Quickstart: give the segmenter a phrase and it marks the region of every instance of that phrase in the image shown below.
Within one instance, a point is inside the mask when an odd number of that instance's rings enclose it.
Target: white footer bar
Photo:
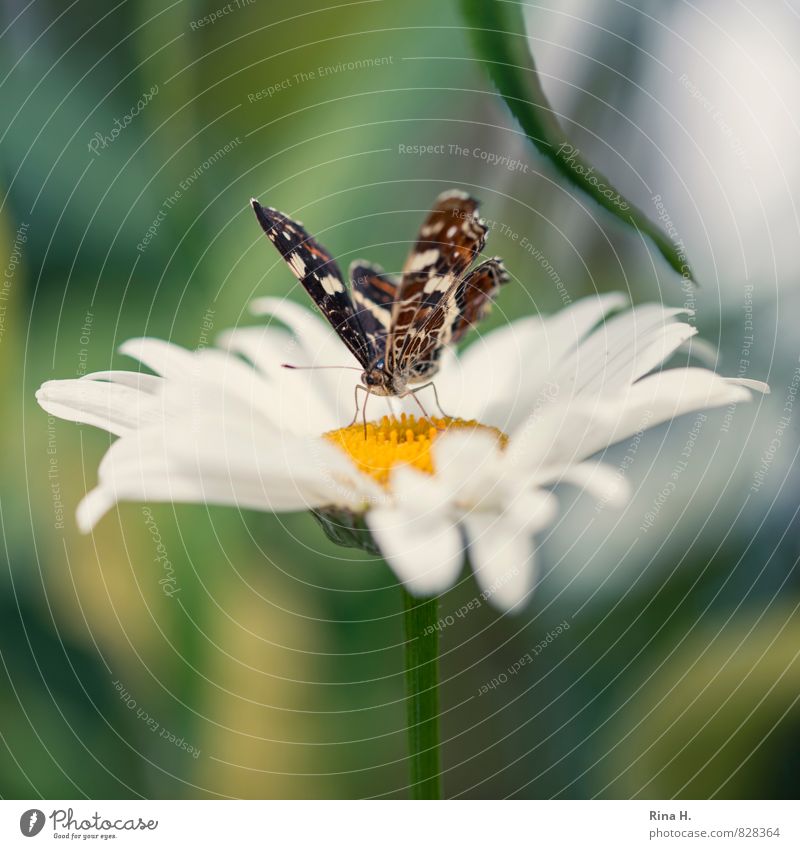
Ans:
[[[485,801],[415,802],[391,801],[73,801],[0,801],[0,847],[80,844],[157,847],[226,846],[322,847],[326,849],[410,849],[445,846],[503,849],[508,845],[524,847],[667,847],[800,847],[800,804],[790,801]]]

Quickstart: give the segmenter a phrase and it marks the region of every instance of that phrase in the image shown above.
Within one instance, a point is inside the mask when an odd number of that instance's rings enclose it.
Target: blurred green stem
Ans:
[[[405,638],[405,670],[407,697],[407,720],[412,799],[440,799],[438,715],[438,633],[436,627],[438,604],[438,598],[417,599],[403,589]]]

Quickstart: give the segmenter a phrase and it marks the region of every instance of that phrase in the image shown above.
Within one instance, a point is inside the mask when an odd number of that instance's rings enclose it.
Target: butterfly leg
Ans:
[[[428,420],[436,429],[442,431],[447,428],[438,425],[426,410],[418,398],[416,394],[420,389],[416,389],[406,393],[403,397],[411,396],[421,411],[424,418]]]
[[[357,383],[354,390],[354,396],[355,412],[353,418],[350,422],[348,426],[349,427],[353,426],[357,420],[360,410],[358,399],[358,391],[360,390],[367,391],[365,387]],[[369,395],[369,392],[366,393]],[[365,405],[366,408],[366,402]]]
[[[436,405],[439,411],[443,418],[450,419],[454,417],[448,415],[442,408],[439,399],[437,390],[434,382],[432,381],[421,386],[414,390],[414,392],[418,392],[428,387],[432,388],[435,400]]]
[[[370,389],[366,389],[366,395],[364,404],[362,410],[363,425],[364,433],[364,438],[366,442],[367,436],[367,429],[366,410],[368,401],[371,394],[369,390]]]

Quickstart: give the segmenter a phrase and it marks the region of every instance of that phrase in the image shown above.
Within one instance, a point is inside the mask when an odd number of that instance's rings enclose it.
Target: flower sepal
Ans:
[[[371,554],[380,556],[380,551],[366,523],[364,512],[357,512],[343,508],[331,506],[324,508],[315,508],[311,513],[331,541],[343,547],[356,548]]]

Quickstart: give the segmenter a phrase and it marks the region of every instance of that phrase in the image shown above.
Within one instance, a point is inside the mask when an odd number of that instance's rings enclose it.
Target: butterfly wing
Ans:
[[[358,317],[378,356],[383,355],[391,324],[392,311],[397,297],[398,282],[386,274],[380,266],[356,259],[351,265],[349,271],[353,301],[356,308]]]
[[[392,317],[391,330],[387,347],[387,361],[393,369],[410,373],[419,378],[431,376],[435,372],[441,347],[449,341],[447,337],[459,315],[455,297],[462,277],[484,246],[488,229],[479,217],[477,201],[461,191],[448,191],[439,196],[420,230],[416,244],[407,260]]]
[[[460,277],[472,263],[485,244],[487,227],[478,214],[478,202],[464,192],[453,190],[440,194],[420,229],[417,241],[406,262],[399,294],[400,300],[407,300],[420,286],[424,289],[432,280],[450,276]],[[438,292],[447,287],[438,286]],[[434,288],[428,285],[429,294]]]
[[[420,326],[412,325],[408,332],[408,344],[403,354],[410,383],[429,379],[436,373],[441,352],[446,345],[457,343],[474,325],[488,314],[492,303],[501,286],[508,282],[509,277],[501,259],[495,257],[477,266],[462,278],[427,316]]]
[[[326,319],[364,368],[368,368],[375,355],[374,349],[359,319],[337,264],[329,252],[311,237],[299,222],[293,220],[272,208],[263,206],[253,198],[251,204],[262,229],[281,254],[296,277],[302,284]]]
[[[510,279],[501,259],[496,256],[477,266],[462,279],[455,293],[455,300],[457,309],[447,343],[457,343],[467,331],[481,320],[489,313],[493,301],[502,285],[506,284]]]

